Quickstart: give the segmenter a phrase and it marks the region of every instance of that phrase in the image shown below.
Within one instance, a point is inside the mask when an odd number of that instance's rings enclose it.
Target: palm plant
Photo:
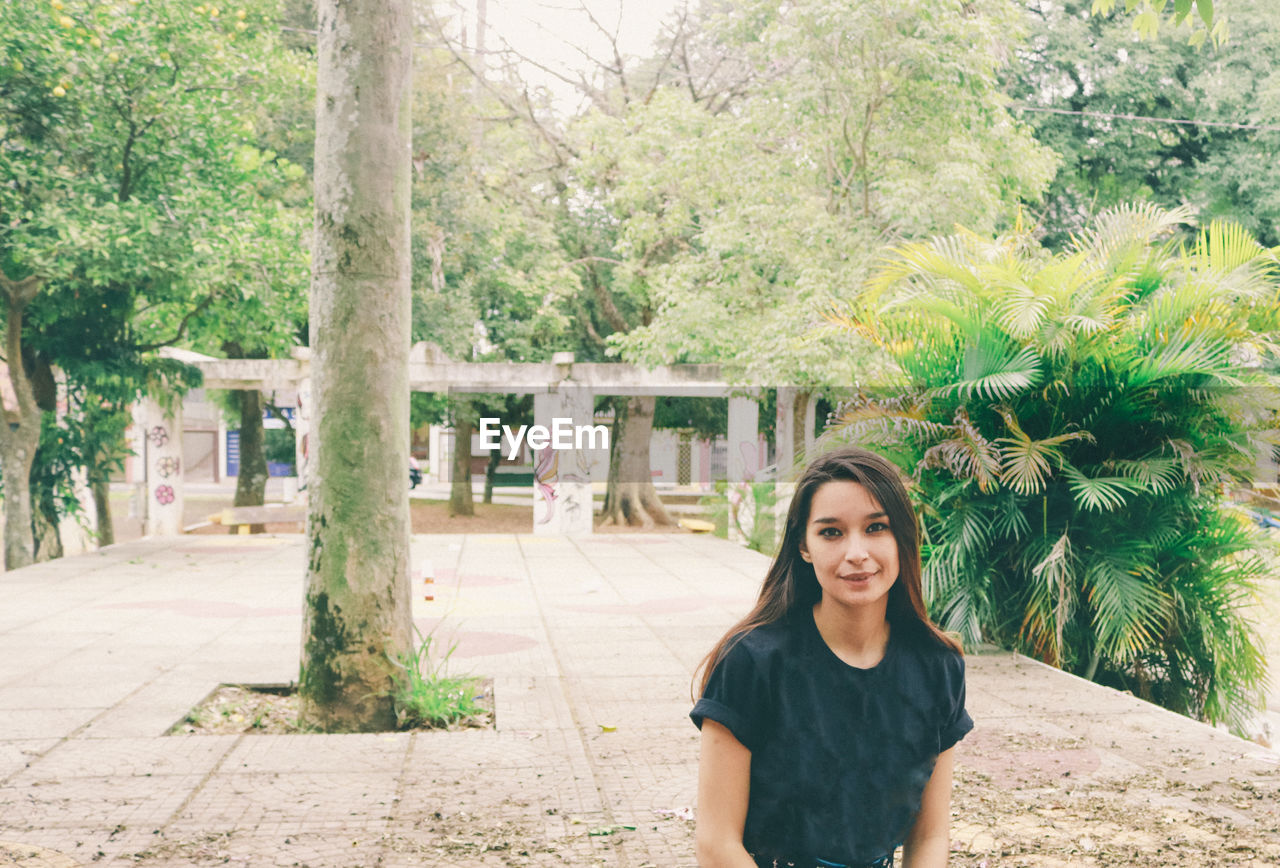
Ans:
[[[1237,226],[1215,222],[1184,244],[1171,240],[1187,213],[1137,205],[1108,212],[1066,252],[1049,256],[1020,230],[994,240],[967,233],[897,248],[872,278],[860,312],[832,316],[876,345],[896,364],[899,381],[846,403],[826,438],[873,445],[896,459],[913,476],[925,533],[925,584],[935,619],[970,642],[995,641],[1202,719],[1239,723],[1258,697],[1265,669],[1258,637],[1239,613],[1264,565],[1254,553],[1264,541],[1226,502],[1229,486],[1250,482],[1276,405],[1276,383],[1259,365],[1280,322],[1276,258]]]

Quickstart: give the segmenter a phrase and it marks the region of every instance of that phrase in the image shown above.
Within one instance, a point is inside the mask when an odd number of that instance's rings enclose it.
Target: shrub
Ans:
[[[1240,613],[1263,569],[1260,534],[1228,505],[1227,489],[1250,481],[1276,406],[1276,383],[1260,366],[1280,319],[1275,256],[1234,225],[1214,223],[1185,245],[1168,240],[1187,214],[1147,206],[1108,211],[1069,251],[1049,256],[1022,231],[992,241],[967,233],[896,249],[869,285],[862,312],[839,316],[845,326],[877,344],[901,376],[890,388],[865,393],[844,405],[826,440],[849,440],[883,450],[912,475],[924,527],[926,591],[934,618],[969,641],[994,641],[1205,720],[1238,723],[1258,701],[1265,670],[1258,636]]]

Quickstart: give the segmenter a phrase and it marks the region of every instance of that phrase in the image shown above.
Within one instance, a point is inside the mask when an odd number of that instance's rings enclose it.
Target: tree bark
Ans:
[[[34,560],[39,563],[64,557],[64,548],[60,537],[57,509],[54,503],[52,490],[39,491],[33,503],[32,522],[32,532],[34,547]]]
[[[471,479],[471,441],[474,428],[474,419],[469,410],[457,412],[454,426],[455,438],[452,460],[451,485],[449,512],[451,516],[457,515],[474,516],[474,503]]]
[[[675,523],[663,506],[651,481],[650,464],[650,444],[656,400],[653,396],[630,397],[619,410],[615,423],[609,478],[601,524],[652,527],[656,524],[670,525]]]
[[[97,521],[98,545],[104,547],[114,544],[114,528],[110,508],[110,486],[107,478],[95,478],[91,483],[91,490],[94,501]]]
[[[300,722],[327,732],[394,729],[398,664],[410,652],[412,624],[409,597],[409,500],[408,496],[410,295],[409,223],[412,15],[409,0],[319,0],[317,122],[315,169],[315,225],[310,313],[314,423],[308,489],[308,559],[300,684]]]
[[[483,503],[488,504],[492,504],[492,499],[495,480],[496,472],[501,460],[502,454],[500,450],[491,450],[486,466],[485,478],[483,496]]]
[[[238,390],[234,393],[239,406],[240,424],[240,466],[233,506],[262,506],[265,502],[265,493],[268,477],[268,467],[265,455],[265,436],[262,418],[263,412],[261,392],[257,390]],[[264,524],[250,525],[250,533],[263,533],[266,529]]]
[[[6,351],[9,379],[18,404],[17,412],[3,414],[6,418],[0,421],[0,466],[4,487],[5,535],[5,569],[11,570],[30,565],[34,560],[30,474],[40,436],[41,412],[35,401],[33,389],[24,367],[22,352],[22,325],[25,308],[38,291],[43,281],[34,275],[16,282],[0,274],[0,287],[6,306]]]

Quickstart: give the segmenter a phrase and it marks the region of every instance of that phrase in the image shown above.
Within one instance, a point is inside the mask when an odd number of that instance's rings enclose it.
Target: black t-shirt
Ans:
[[[869,862],[893,851],[909,833],[938,755],[955,744],[974,726],[965,708],[964,658],[925,634],[919,625],[893,625],[883,660],[871,669],[857,669],[840,660],[821,637],[807,605],[786,620],[751,630],[735,643],[713,671],[706,690],[689,715],[700,728],[705,717],[723,724],[751,752],[750,791],[743,843],[750,852],[851,863]]]

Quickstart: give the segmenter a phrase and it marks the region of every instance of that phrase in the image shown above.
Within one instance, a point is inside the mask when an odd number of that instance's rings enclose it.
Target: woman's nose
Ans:
[[[849,535],[844,558],[850,562],[856,564],[865,561],[868,557],[867,549],[864,541],[858,535]]]

